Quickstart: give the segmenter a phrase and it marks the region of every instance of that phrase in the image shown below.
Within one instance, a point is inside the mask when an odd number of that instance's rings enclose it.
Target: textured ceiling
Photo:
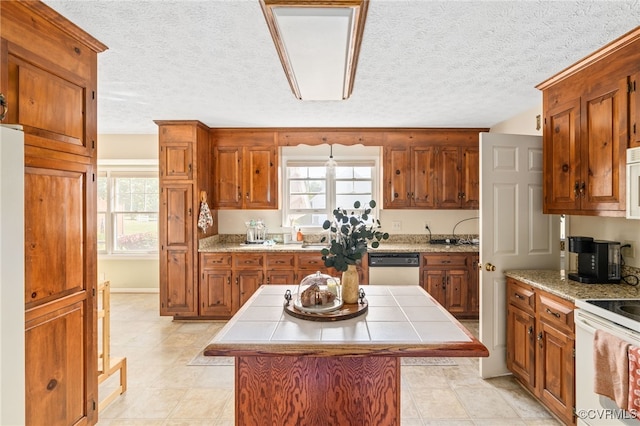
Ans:
[[[298,101],[291,93],[257,0],[197,1],[63,1],[45,0],[48,4],[109,47],[107,51],[99,55],[99,98],[98,133],[156,133],[155,119],[197,119],[212,127],[489,127],[541,103],[541,94],[534,86],[640,24],[640,1],[483,1],[371,0],[360,55],[353,94],[347,101]]]

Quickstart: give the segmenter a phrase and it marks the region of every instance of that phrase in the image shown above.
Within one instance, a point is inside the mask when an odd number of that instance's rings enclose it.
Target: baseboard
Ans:
[[[111,294],[112,293],[159,293],[159,288],[138,288],[110,287]]]

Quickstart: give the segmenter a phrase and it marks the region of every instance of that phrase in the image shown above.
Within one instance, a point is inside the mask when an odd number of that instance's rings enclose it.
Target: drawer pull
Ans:
[[[557,318],[560,318],[561,315],[559,313],[551,311],[548,307],[546,310],[546,313],[552,315]]]
[[[514,295],[517,299],[524,300],[525,298],[525,297],[517,293],[514,294]]]

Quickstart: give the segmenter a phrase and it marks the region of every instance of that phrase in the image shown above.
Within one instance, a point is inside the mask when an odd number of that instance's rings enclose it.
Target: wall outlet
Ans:
[[[427,222],[425,222],[424,229],[427,230],[431,230],[430,224],[427,220]]]
[[[400,231],[402,227],[400,221],[392,221],[392,230],[395,231]]]
[[[621,255],[626,258],[629,259],[634,259],[635,257],[635,247],[633,242],[627,240],[622,242],[622,246],[627,245],[631,247],[627,247],[621,248]]]

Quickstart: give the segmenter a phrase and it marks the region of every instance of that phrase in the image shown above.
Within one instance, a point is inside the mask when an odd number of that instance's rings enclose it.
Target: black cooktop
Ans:
[[[640,299],[604,299],[602,300],[586,300],[586,302],[606,310],[633,320],[640,321]]]

